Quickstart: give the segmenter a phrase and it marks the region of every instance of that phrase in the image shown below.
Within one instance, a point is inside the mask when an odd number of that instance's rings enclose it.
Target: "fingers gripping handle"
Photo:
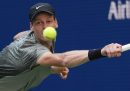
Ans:
[[[130,44],[125,44],[127,45],[123,45],[122,48],[122,52],[129,50],[130,50]]]

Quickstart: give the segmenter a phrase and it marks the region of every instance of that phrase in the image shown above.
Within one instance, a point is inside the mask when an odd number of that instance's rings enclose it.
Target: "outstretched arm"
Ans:
[[[85,63],[89,61],[89,59],[88,54],[89,50],[73,50],[75,51],[71,51],[65,52],[61,54],[59,54],[59,57],[63,56],[63,61],[66,66],[70,68],[78,66]],[[58,55],[58,54],[57,53],[57,55]]]
[[[54,54],[48,52],[43,54],[37,61],[38,64],[51,66],[55,66],[68,67],[70,68],[78,66],[87,62],[90,60],[92,60],[100,58],[105,56],[110,57],[119,57],[121,55],[122,47],[120,44],[115,43],[115,44],[113,43],[108,45],[107,45],[100,50],[78,50],[70,51],[62,53]]]

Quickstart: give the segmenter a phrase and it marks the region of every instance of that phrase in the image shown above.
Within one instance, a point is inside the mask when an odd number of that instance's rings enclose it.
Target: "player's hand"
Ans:
[[[62,79],[66,79],[68,77],[69,69],[66,67],[61,67],[55,66],[51,66],[51,70],[53,74],[59,74]]]
[[[106,56],[110,58],[113,57],[117,57],[121,56],[122,49],[122,45],[121,45],[117,43],[112,43],[108,45],[106,45],[103,49],[102,47],[101,54],[104,56]]]
[[[60,77],[65,80],[66,79],[67,79],[69,71],[69,70],[66,66],[62,72],[60,72]]]

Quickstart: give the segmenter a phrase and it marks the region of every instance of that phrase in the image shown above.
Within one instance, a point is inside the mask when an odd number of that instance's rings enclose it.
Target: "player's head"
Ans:
[[[55,16],[55,10],[54,9],[50,4],[46,3],[38,3],[34,5],[30,8],[29,15],[30,22],[31,28],[34,32],[35,34],[38,38],[38,39],[42,40],[43,36],[42,35],[43,30],[47,27],[51,26],[52,27],[57,28],[58,26],[57,20]]]
[[[39,13],[44,12],[48,13],[54,16],[55,18],[55,11],[53,7],[48,3],[38,3],[30,7],[29,16],[30,21],[32,22]]]

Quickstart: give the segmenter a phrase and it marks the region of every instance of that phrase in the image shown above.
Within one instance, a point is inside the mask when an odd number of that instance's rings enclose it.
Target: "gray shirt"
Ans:
[[[33,32],[29,32],[27,35],[13,42],[5,48],[0,52],[0,87],[0,91],[27,91],[29,88],[37,86],[38,84],[50,74],[50,68],[45,66],[41,66],[35,63],[40,55],[46,52],[50,51],[48,48],[42,45],[38,42],[37,42]]]

